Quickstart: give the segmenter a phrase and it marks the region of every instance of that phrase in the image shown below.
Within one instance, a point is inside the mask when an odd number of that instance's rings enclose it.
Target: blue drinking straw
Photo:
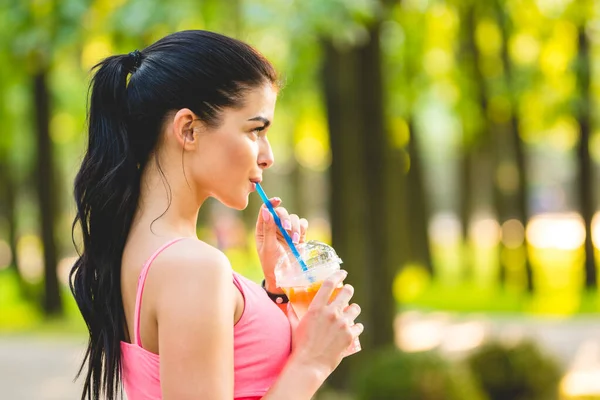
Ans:
[[[287,232],[283,227],[280,219],[273,207],[266,194],[258,182],[256,182],[255,185],[256,189],[262,200],[267,207],[273,217],[276,224],[285,239],[293,254],[296,258],[300,265],[303,271],[308,271],[308,268],[304,261],[301,257],[294,244],[291,238]]]

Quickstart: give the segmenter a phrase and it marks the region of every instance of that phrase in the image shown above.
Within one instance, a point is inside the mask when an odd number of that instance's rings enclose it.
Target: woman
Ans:
[[[344,351],[364,328],[354,321],[361,309],[355,304],[348,305],[354,289],[347,284],[331,304],[327,302],[335,287],[346,277],[343,270],[324,283],[306,316],[299,323],[276,305],[285,299],[275,285],[274,266],[286,246],[265,206],[261,207],[256,226],[256,243],[265,278],[265,289],[234,272],[223,253],[196,238],[196,223],[199,207],[210,196],[235,209],[244,209],[256,182],[261,180],[263,171],[274,163],[267,136],[277,97],[277,76],[269,61],[245,43],[206,31],[184,31],[167,36],[140,52],[110,57],[99,63],[91,84],[88,148],[75,182],[76,221],[82,229],[83,251],[71,272],[72,290],[89,330],[89,343],[82,368],[85,378],[82,399],[116,398],[122,381],[129,400],[150,399],[309,399],[340,362]],[[305,241],[307,222],[279,207],[281,199],[270,200],[295,243]]]

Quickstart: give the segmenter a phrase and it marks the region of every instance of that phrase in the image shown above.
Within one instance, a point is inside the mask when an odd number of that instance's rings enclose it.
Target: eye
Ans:
[[[254,128],[250,133],[253,138],[258,138],[259,134],[265,130],[265,126],[261,126],[261,127]]]

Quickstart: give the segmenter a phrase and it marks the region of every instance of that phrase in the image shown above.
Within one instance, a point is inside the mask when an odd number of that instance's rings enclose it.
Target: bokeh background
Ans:
[[[592,0],[51,0],[1,0],[0,5],[0,387],[6,399],[77,399],[80,384],[72,382],[86,342],[85,329],[68,289],[68,273],[77,255],[70,236],[73,217],[72,183],[85,147],[85,108],[91,67],[105,56],[141,49],[172,31],[204,28],[237,37],[255,46],[275,64],[284,82],[270,138],[277,161],[264,176],[267,194],[281,197],[289,210],[310,219],[309,238],[332,243],[343,260],[363,311],[363,352],[346,359],[318,395],[317,399],[420,399],[427,400],[600,399],[600,297],[598,293],[597,260],[600,236],[598,168],[600,161],[600,2]],[[260,200],[253,194],[248,209],[238,213],[210,200],[201,208],[197,235],[225,252],[236,270],[259,282],[261,277],[252,234]]]

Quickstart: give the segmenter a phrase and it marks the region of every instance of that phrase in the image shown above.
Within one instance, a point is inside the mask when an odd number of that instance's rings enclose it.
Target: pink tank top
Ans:
[[[244,310],[240,319],[234,326],[234,400],[259,400],[268,390],[277,378],[286,362],[291,351],[291,329],[286,316],[268,297],[262,287],[233,271],[233,282],[244,297]],[[142,297],[145,281],[151,263],[163,250],[182,238],[170,241],[157,250],[144,265],[138,281],[134,320],[134,343],[121,342],[122,362],[122,380],[128,400],[157,400],[162,398],[160,383],[160,356],[142,348],[139,328]]]

